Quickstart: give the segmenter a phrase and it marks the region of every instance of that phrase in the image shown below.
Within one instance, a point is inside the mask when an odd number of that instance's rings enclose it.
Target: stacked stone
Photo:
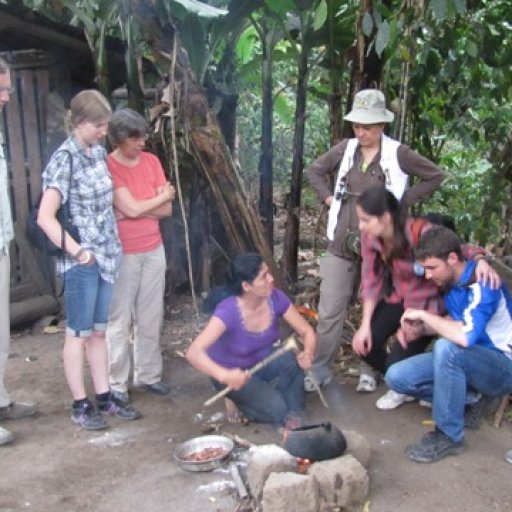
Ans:
[[[247,473],[248,483],[253,497],[261,504],[263,512],[281,512],[285,510],[301,510],[301,512],[324,512],[336,510],[348,511],[361,509],[369,493],[369,477],[367,471],[371,457],[371,450],[365,438],[353,431],[343,432],[347,441],[347,451],[342,457],[313,463],[304,474],[297,474],[298,465],[297,459],[277,445],[267,445],[252,447],[249,454]]]

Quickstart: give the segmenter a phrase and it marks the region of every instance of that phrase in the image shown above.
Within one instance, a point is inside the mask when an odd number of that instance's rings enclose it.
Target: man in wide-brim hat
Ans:
[[[314,162],[309,169],[309,179],[320,200],[329,206],[327,234],[329,241],[328,248],[320,263],[320,276],[322,280],[320,289],[319,320],[317,328],[318,347],[313,366],[314,377],[324,386],[332,380],[331,366],[342,339],[344,321],[357,279],[358,269],[358,222],[355,208],[357,196],[369,187],[379,185],[384,186],[408,207],[430,196],[439,186],[443,179],[443,173],[438,166],[413,151],[407,146],[386,136],[383,129],[394,120],[394,114],[386,108],[385,95],[378,89],[366,89],[358,92],[354,97],[352,110],[343,118],[352,123],[355,138],[342,140]],[[357,390],[361,392],[374,392],[377,386],[378,373],[368,365],[363,365]],[[391,391],[379,400],[381,408],[391,409],[401,404],[408,397],[397,397]],[[420,179],[411,188],[407,186],[409,176],[415,176]],[[305,388],[308,392],[314,390],[314,383],[306,377]],[[329,185],[331,176],[335,177],[334,190]]]

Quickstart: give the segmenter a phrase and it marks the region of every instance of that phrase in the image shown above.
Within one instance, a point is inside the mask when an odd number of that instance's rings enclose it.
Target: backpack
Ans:
[[[431,224],[430,220],[420,217],[413,219],[411,226],[411,240],[410,240],[412,248],[414,249],[417,247],[422,234],[422,231],[426,224]]]
[[[61,247],[55,245],[37,223],[38,212],[43,193],[42,191],[35,205],[30,211],[27,219],[26,230],[26,235],[31,244],[36,248],[45,254],[62,258],[66,255],[65,238],[65,231],[80,244],[78,228],[73,225],[70,209],[70,196],[68,193],[68,200],[60,206],[56,213],[56,217],[61,226]],[[73,172],[73,159],[71,153],[67,150],[62,150],[69,154],[70,162],[70,186]]]

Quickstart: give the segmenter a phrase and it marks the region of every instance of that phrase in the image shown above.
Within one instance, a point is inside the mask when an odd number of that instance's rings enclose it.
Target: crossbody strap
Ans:
[[[73,158],[71,153],[68,149],[64,149],[61,151],[68,153],[69,157],[69,170],[70,168],[69,183],[68,196],[67,200],[68,206],[68,210],[70,213],[69,206],[70,206],[71,190],[73,170]],[[61,223],[61,246],[63,253],[63,258],[65,258],[66,250],[65,236],[65,232],[64,228]],[[65,203],[61,203],[61,207],[64,207]]]

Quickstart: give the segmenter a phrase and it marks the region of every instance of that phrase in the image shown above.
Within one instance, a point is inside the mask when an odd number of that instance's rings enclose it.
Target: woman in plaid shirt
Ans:
[[[37,222],[54,244],[64,249],[65,256],[57,260],[57,272],[62,275],[64,285],[67,325],[63,356],[65,374],[73,398],[72,421],[85,429],[92,430],[104,429],[108,426],[101,413],[114,415],[125,420],[133,420],[140,416],[138,411],[119,402],[109,389],[105,335],[114,279],[120,259],[121,251],[114,215],[112,183],[106,164],[106,152],[101,144],[106,134],[111,114],[111,108],[105,97],[95,90],[84,90],[70,100],[72,133],[54,153],[43,173],[43,193]],[[73,224],[78,228],[79,240],[75,240],[69,233],[64,232],[64,245],[62,241],[63,228],[55,216],[61,205],[68,201]],[[96,395],[95,405],[87,397],[84,380],[84,363],[86,357],[89,365]]]
[[[411,325],[406,329],[400,327],[400,318],[406,308],[422,309],[441,315],[444,309],[441,293],[434,283],[424,278],[423,268],[415,261],[414,247],[421,235],[433,226],[429,221],[409,218],[405,219],[398,202],[394,195],[382,187],[372,187],[364,192],[357,200],[357,212],[361,234],[361,294],[363,301],[363,312],[361,324],[352,341],[353,348],[374,371],[370,373],[361,375],[357,391],[368,392],[375,391],[379,374],[384,374],[388,367],[401,360],[424,351],[431,340],[431,336],[425,336],[420,325]],[[485,250],[466,246],[465,253],[467,257],[480,258],[477,278],[494,281],[498,276],[483,258]],[[379,409],[392,409],[411,399],[391,390],[376,402]],[[394,342],[388,355],[386,348],[388,337],[395,335],[399,343]]]

